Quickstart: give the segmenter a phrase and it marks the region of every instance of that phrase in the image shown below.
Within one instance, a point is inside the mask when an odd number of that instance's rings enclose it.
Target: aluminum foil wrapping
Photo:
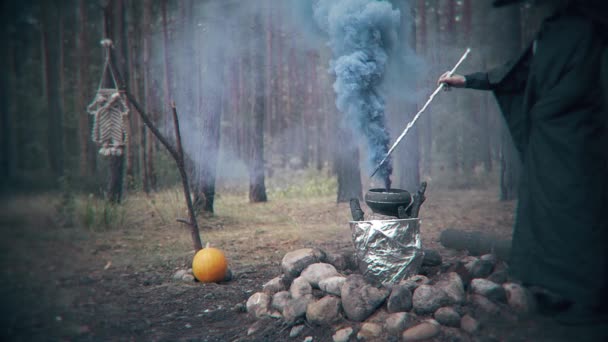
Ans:
[[[373,278],[383,283],[396,283],[417,273],[422,263],[423,257],[419,227],[420,219],[409,219],[375,220],[365,221],[351,221],[350,224],[354,246],[360,272],[365,276]]]

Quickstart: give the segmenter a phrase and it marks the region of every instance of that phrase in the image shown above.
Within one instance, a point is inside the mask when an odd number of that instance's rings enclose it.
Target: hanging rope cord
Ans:
[[[115,75],[110,65],[111,63],[111,55],[110,50],[112,46],[112,41],[106,38],[101,41],[101,45],[104,47],[105,57],[102,73],[98,87],[98,91],[102,89],[103,83],[109,70],[114,88],[109,89],[118,90],[118,83]],[[104,88],[107,89],[109,88]]]

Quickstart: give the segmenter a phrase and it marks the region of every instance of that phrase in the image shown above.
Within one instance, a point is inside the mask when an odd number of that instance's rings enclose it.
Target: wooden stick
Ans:
[[[179,129],[179,124],[175,104],[171,104],[173,115],[176,134],[177,145],[177,149],[173,147],[153,123],[142,107],[134,97],[128,90],[122,80],[120,73],[115,68],[111,62],[109,66],[117,77],[120,91],[125,94],[130,103],[136,110],[139,114],[142,120],[150,130],[161,143],[165,147],[176,162],[182,181],[186,203],[188,208],[190,221],[188,224],[190,226],[193,245],[195,251],[202,249],[202,242],[196,217],[194,213],[190,192],[188,179],[185,170],[182,146],[181,143],[181,135]],[[113,51],[109,49],[110,54]]]

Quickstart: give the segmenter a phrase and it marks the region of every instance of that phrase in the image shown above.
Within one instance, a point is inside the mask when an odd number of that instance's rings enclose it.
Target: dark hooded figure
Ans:
[[[493,91],[506,121],[523,165],[519,190],[519,199],[513,235],[510,268],[511,276],[532,289],[542,307],[555,315],[561,323],[608,326],[608,172],[608,28],[603,21],[608,21],[607,0],[580,1],[551,1],[553,8],[552,15],[545,19],[533,42],[515,59],[494,70],[466,75],[441,76],[439,82],[451,86]],[[494,2],[495,7],[519,1],[504,0]]]

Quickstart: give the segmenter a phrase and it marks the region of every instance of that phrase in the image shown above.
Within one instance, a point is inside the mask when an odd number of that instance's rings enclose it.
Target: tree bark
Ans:
[[[144,0],[143,5],[143,76],[145,109],[150,115],[151,121],[156,121],[157,117],[155,114],[157,110],[152,106],[153,100],[152,90],[151,65],[150,56],[151,52],[152,18],[152,0]],[[154,163],[155,147],[153,139],[154,139],[152,132],[142,125],[141,130],[141,140],[142,168],[143,172],[142,177],[143,190],[148,193],[156,189],[156,180]]]
[[[96,174],[97,152],[91,137],[92,122],[91,117],[86,111],[86,107],[93,94],[91,91],[87,91],[90,86],[88,67],[90,63],[89,48],[90,50],[90,43],[87,37],[88,33],[87,25],[88,21],[87,0],[79,0],[78,7],[79,21],[77,61],[78,60],[77,66],[78,70],[77,83],[78,93],[76,101],[76,112],[78,113],[80,149],[79,167],[81,179],[91,179]]]
[[[169,105],[173,99],[172,90],[172,81],[173,72],[169,53],[170,49],[169,44],[168,21],[167,12],[167,0],[162,0],[161,3],[162,25],[163,41],[163,72],[164,76],[163,89],[165,106],[162,106],[170,111]],[[165,120],[164,118],[165,127],[169,127],[170,119],[164,114]]]
[[[264,121],[267,109],[266,98],[264,93],[266,80],[263,72],[264,68],[264,56],[260,53],[255,53],[255,46],[253,46],[252,57],[257,71],[254,75],[255,81],[253,115],[249,169],[250,186],[249,187],[249,201],[252,203],[263,202],[267,201],[265,182],[264,157]],[[255,14],[254,26],[258,33],[258,37],[262,37],[263,29],[262,22],[260,14]]]
[[[47,123],[48,135],[47,148],[49,164],[53,178],[53,181],[57,181],[63,175],[64,169],[63,127],[63,112],[60,101],[61,96],[59,80],[60,76],[59,54],[60,54],[59,44],[57,44],[58,32],[58,28],[56,20],[56,11],[55,4],[50,2],[44,2],[41,26],[41,47],[43,62],[45,96],[47,107]]]
[[[407,189],[413,192],[419,187],[420,181],[420,153],[419,130],[419,126],[414,126],[408,133],[402,144],[401,151],[396,159],[397,169],[399,177],[396,183],[400,188]],[[400,45],[402,49],[406,48],[406,43],[414,50],[416,50],[416,29],[415,24],[404,20],[404,16],[402,16],[400,37],[401,43]],[[398,98],[398,113],[407,113],[407,121],[412,120],[417,111],[417,106],[408,104]],[[399,5],[400,11],[410,10],[408,3],[400,1]],[[407,37],[408,26],[409,25],[410,34]]]

